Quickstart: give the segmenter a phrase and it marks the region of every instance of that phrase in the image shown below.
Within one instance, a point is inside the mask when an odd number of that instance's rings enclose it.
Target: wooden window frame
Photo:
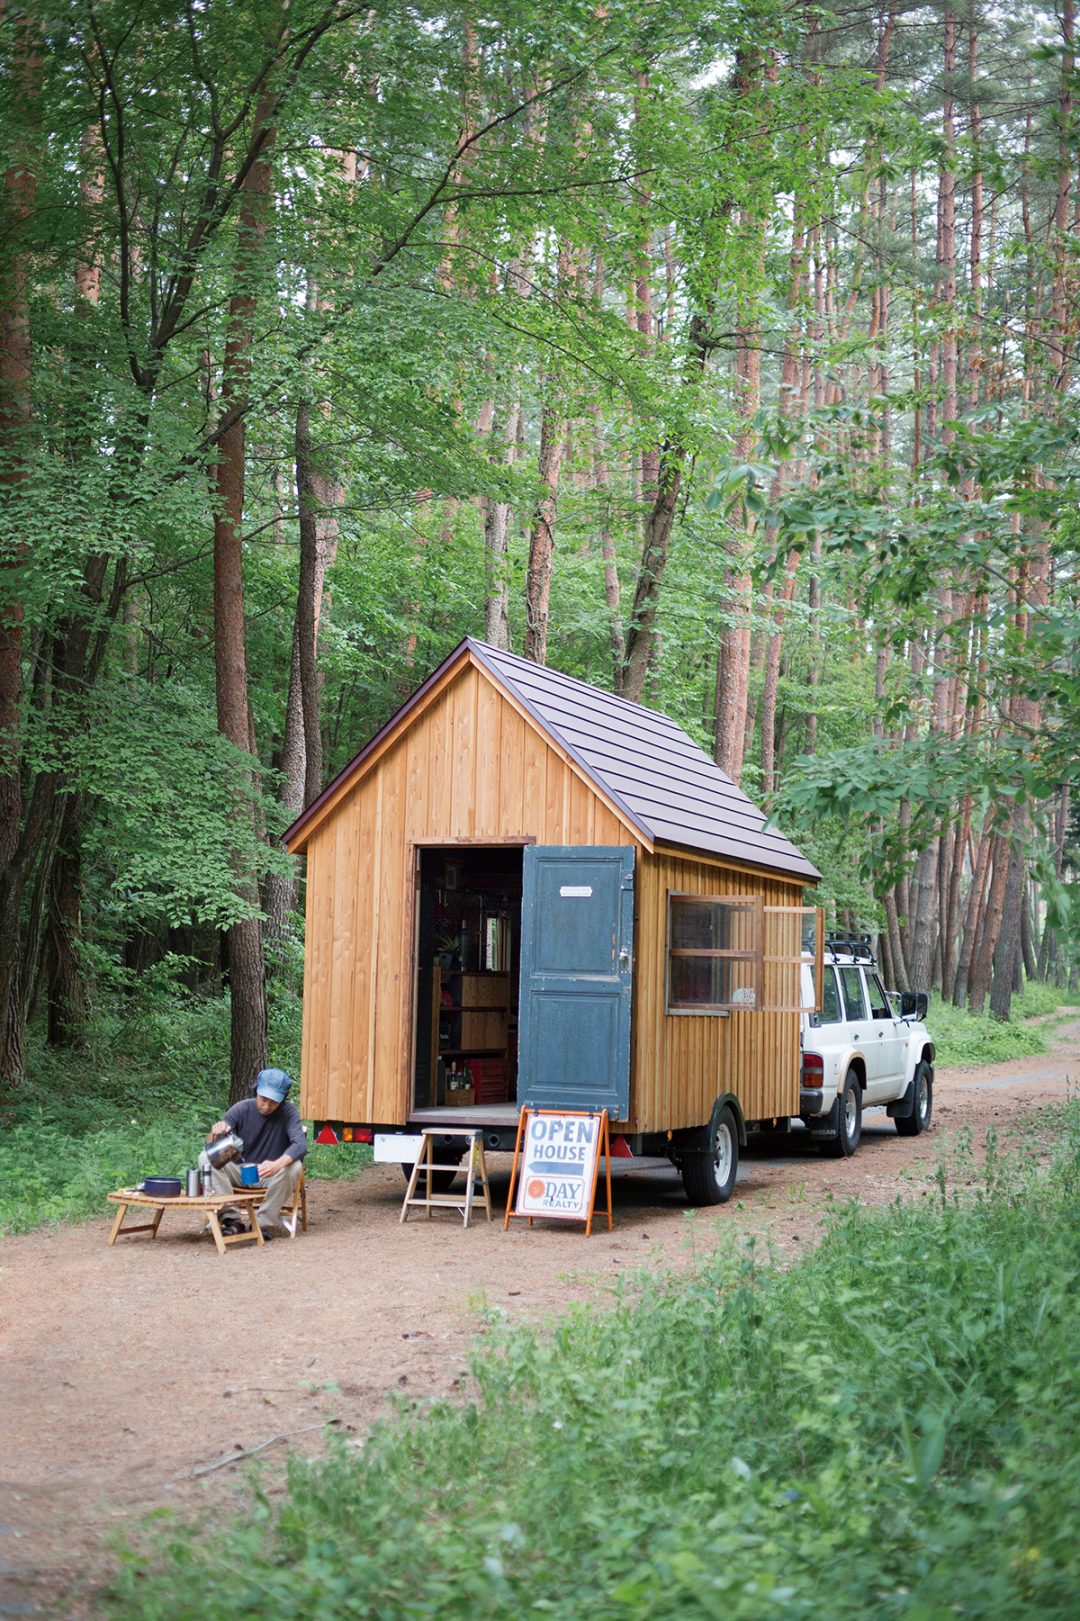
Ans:
[[[818,1013],[822,1010],[824,983],[824,907],[818,906],[814,907],[766,904],[763,909],[765,914],[806,915],[813,912],[815,919],[815,942],[813,954],[814,986],[814,1006],[808,1007],[801,1004],[770,1006],[763,1010],[771,1012],[799,1012]],[[768,955],[764,958],[765,963],[800,967],[811,958],[809,952],[800,952],[799,957]]]
[[[672,1016],[728,1016],[733,1012],[757,1011],[761,1008],[763,980],[764,911],[762,895],[706,895],[669,890],[667,894],[667,909],[665,951],[665,1013]],[[671,962],[673,957],[753,963],[754,969],[754,1002],[671,1003]],[[674,902],[689,904],[725,907],[753,912],[755,945],[751,950],[731,948],[672,948],[672,911]]]

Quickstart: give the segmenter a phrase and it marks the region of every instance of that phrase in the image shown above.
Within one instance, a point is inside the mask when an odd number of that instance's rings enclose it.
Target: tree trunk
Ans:
[[[1026,818],[1018,808],[1014,823],[1014,836],[1009,855],[1000,932],[993,957],[993,978],[990,991],[990,1014],[1001,1021],[1009,1019],[1016,973],[1021,954],[1021,918],[1027,881],[1026,869],[1020,846],[1026,827]]]
[[[982,1014],[989,989],[993,960],[1001,928],[1009,864],[1009,840],[1007,831],[994,836],[991,856],[993,872],[985,906],[981,934],[973,956],[969,979],[968,999],[970,1011],[976,1014]]]
[[[884,906],[894,977],[894,988],[902,991],[912,989],[904,954],[895,901],[895,893],[891,891],[884,896]]]
[[[46,952],[47,1000],[47,1039],[50,1046],[70,1049],[81,1046],[85,1034],[86,1000],[79,951],[81,934],[82,882],[81,844],[84,803],[82,794],[72,794],[66,800],[56,858],[51,865],[47,896]]]
[[[15,16],[11,79],[16,90],[14,109],[17,121],[11,162],[4,176],[2,204],[6,230],[13,242],[0,311],[0,440],[5,452],[0,470],[0,487],[12,511],[17,514],[19,492],[28,475],[30,461],[32,350],[28,297],[30,273],[29,256],[19,239],[34,213],[36,197],[36,161],[39,145],[40,79],[42,63],[40,21],[22,11]],[[28,545],[18,539],[0,564],[0,1089],[19,1085],[24,1078],[20,919],[21,900],[33,856],[20,837],[23,807],[20,767],[24,606],[17,583]]]
[[[550,593],[555,543],[555,526],[561,469],[569,423],[558,397],[561,390],[561,381],[557,370],[548,379],[551,398],[545,401],[542,413],[538,474],[540,491],[531,526],[526,581],[526,631],[523,651],[526,658],[542,665],[546,664]],[[569,243],[564,239],[559,246],[556,277],[557,295],[564,295],[575,281],[575,267]]]
[[[241,413],[219,438],[216,477],[217,511],[214,527],[214,623],[218,728],[239,751],[249,753],[250,732],[244,603],[242,533],[245,486],[245,417]],[[271,180],[269,154],[274,132],[266,126],[266,103],[261,104],[256,123],[265,130],[263,146],[243,185],[234,291],[230,301],[221,398],[223,419],[244,402],[250,378],[256,304],[255,279],[268,221]],[[262,920],[257,916],[237,920],[227,931],[231,1017],[230,1097],[233,1102],[248,1094],[257,1072],[267,1064],[267,1012]],[[258,885],[252,872],[236,871],[237,892],[251,907],[258,908]],[[236,816],[254,822],[251,777],[237,787]]]
[[[972,878],[967,901],[961,946],[952,988],[944,988],[955,1006],[962,1007],[966,1002],[971,966],[980,931],[990,862],[992,839],[987,832],[980,839],[973,866]]]
[[[661,451],[658,492],[646,521],[644,549],[636,587],[629,628],[625,639],[626,655],[621,690],[622,696],[633,702],[641,703],[650,666],[653,630],[658,609],[660,592],[668,557],[685,456],[683,447],[666,442]]]
[[[686,456],[686,447],[677,440],[669,439],[660,448],[657,495],[646,520],[644,545],[625,642],[626,652],[621,694],[632,702],[641,702],[649,669],[654,629]],[[711,314],[696,313],[691,317],[687,360],[687,386],[696,386],[700,381],[714,344],[711,332]]]
[[[932,981],[936,927],[936,847],[932,845],[919,854],[912,886],[911,904],[915,913],[912,943],[909,961],[909,975],[912,987],[917,990],[929,989]]]
[[[744,500],[733,515],[725,579],[730,624],[721,631],[717,652],[714,703],[714,758],[721,769],[737,784],[741,776],[746,743],[751,644],[752,566],[757,520]],[[740,424],[736,435],[735,454],[740,464],[751,463],[757,450],[756,418],[761,406],[761,336],[756,304],[764,280],[765,224],[744,213],[742,223],[751,243],[752,286],[740,288],[735,361],[735,412]]]
[[[323,770],[317,653],[317,637],[321,590],[318,523],[320,498],[325,493],[317,483],[312,457],[309,402],[305,399],[298,405],[295,432],[295,456],[300,546],[295,630],[304,746],[304,804],[310,804],[322,789]]]
[[[510,504],[499,497],[488,497],[484,503],[485,640],[493,646],[505,650],[510,649],[509,604],[509,538]],[[516,459],[521,410],[516,400],[508,406],[504,423],[493,422],[490,442],[502,445],[501,459],[508,467]]]
[[[1023,970],[1029,981],[1038,978],[1038,967],[1034,941],[1036,932],[1033,926],[1031,884],[1026,886],[1021,908],[1021,953]]]

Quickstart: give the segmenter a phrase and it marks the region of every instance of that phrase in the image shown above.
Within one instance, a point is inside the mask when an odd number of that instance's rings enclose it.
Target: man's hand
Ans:
[[[227,1122],[223,1120],[219,1120],[212,1125],[208,1133],[208,1140],[212,1141],[228,1133],[231,1129]]]
[[[292,1162],[290,1157],[283,1156],[277,1159],[260,1162],[257,1169],[260,1180],[267,1180]]]

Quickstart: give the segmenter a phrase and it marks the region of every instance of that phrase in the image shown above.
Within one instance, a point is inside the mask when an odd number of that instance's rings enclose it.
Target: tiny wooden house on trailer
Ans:
[[[670,718],[468,638],[444,661],[291,827],[286,846],[308,858],[301,1108],[322,1130],[353,1140],[444,1126],[479,1125],[491,1148],[512,1148],[520,1106],[607,1110],[621,1152],[665,1155],[680,1167],[691,1202],[714,1203],[729,1196],[747,1124],[798,1113],[800,985],[806,915],[801,891],[820,874]]]

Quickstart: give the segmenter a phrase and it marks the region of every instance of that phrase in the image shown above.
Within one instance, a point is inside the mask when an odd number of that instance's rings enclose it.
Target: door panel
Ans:
[[[634,849],[630,847],[524,847],[520,997],[518,1102],[534,1107],[608,1110],[613,1120],[628,1118],[633,924]]]
[[[866,1101],[890,1101],[903,1091],[906,1054],[906,1033],[902,1024],[893,1017],[892,1010],[878,975],[867,968],[865,977],[871,1022],[866,1042],[868,1074]]]

